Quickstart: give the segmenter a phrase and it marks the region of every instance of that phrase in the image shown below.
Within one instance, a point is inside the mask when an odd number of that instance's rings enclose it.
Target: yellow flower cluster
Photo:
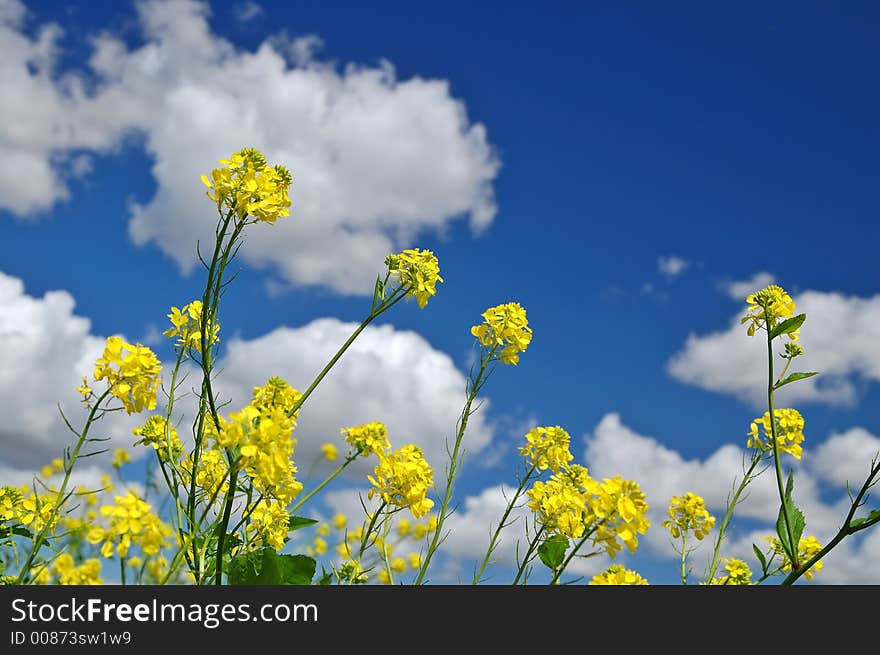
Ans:
[[[400,284],[407,289],[407,296],[416,298],[419,307],[424,309],[430,297],[436,294],[436,283],[444,281],[439,272],[439,261],[432,251],[416,249],[406,249],[398,254],[389,255],[385,261],[390,273],[394,275]]]
[[[291,436],[296,424],[295,416],[287,416],[301,394],[280,378],[274,377],[263,387],[254,387],[252,403],[238,412],[230,414],[230,420],[223,423],[216,437],[217,443],[224,448],[238,448],[245,472],[254,482],[254,487],[266,496],[280,500],[286,507],[301,491],[304,485],[296,479],[297,468],[293,460],[295,441]]]
[[[49,531],[54,530],[58,520],[57,514],[53,517],[53,509],[57,499],[54,493],[39,494],[34,492],[24,485],[18,489],[7,487],[0,489],[0,520],[14,520],[35,532],[39,532],[48,526]]]
[[[340,429],[345,439],[354,449],[357,453],[366,457],[374,453],[381,456],[391,448],[390,443],[388,439],[386,426],[382,422],[375,421],[358,426],[344,428]]]
[[[131,461],[129,453],[125,449],[119,448],[114,450],[114,452],[111,463],[112,466],[117,469],[121,468],[123,465]]]
[[[155,415],[148,418],[143,426],[133,429],[133,434],[142,438],[134,444],[150,445],[158,454],[160,460],[168,462],[170,453],[170,459],[176,462],[184,449],[174,426],[167,422],[166,417]]]
[[[434,505],[433,501],[425,496],[433,485],[433,471],[424,458],[422,451],[418,446],[410,444],[392,452],[379,454],[379,461],[374,470],[374,475],[367,476],[372,486],[369,492],[369,499],[377,495],[387,503],[397,507],[409,507],[414,518],[419,518],[427,514]]]
[[[507,303],[487,309],[482,315],[484,322],[471,328],[471,334],[476,337],[481,345],[492,350],[494,357],[506,364],[517,364],[519,360],[519,353],[524,352],[532,339],[532,330],[529,328],[525,309],[518,303]]]
[[[96,558],[91,558],[86,560],[80,565],[76,567],[74,559],[69,553],[63,553],[56,558],[52,565],[52,569],[59,577],[58,583],[61,585],[102,585],[103,582],[100,577],[101,565],[100,560]]]
[[[649,585],[648,581],[636,572],[625,568],[621,565],[611,565],[607,570],[602,573],[595,575],[589,583],[589,585]]]
[[[228,488],[228,464],[222,451],[215,443],[214,447],[205,449],[201,452],[198,461],[198,468],[196,472],[196,485],[205,492],[208,497],[220,496],[220,494],[225,494]],[[187,455],[181,464],[181,468],[185,474],[185,481],[189,484],[192,475],[193,463],[191,455]]]
[[[153,410],[156,406],[156,395],[161,369],[161,365],[155,354],[149,348],[139,344],[133,345],[126,342],[119,336],[110,336],[107,341],[102,357],[97,360],[94,372],[95,382],[107,379],[112,395],[121,400],[128,414],[139,412],[144,409]]]
[[[290,199],[288,193],[293,177],[283,165],[268,166],[262,153],[253,148],[247,148],[235,153],[227,160],[219,160],[224,167],[213,169],[210,180],[206,175],[201,175],[201,180],[209,189],[207,195],[217,206],[222,213],[224,206],[242,220],[249,214],[259,221],[273,223],[280,217],[289,216]]]
[[[277,551],[281,551],[287,540],[289,529],[289,515],[286,509],[286,503],[264,499],[256,505],[251,514],[247,528],[247,532],[250,539],[258,539],[265,545],[271,546]]]
[[[50,464],[42,467],[40,472],[42,477],[46,478],[50,477],[55,474],[60,473],[64,471],[64,461],[60,458],[54,458]]]
[[[801,414],[795,409],[788,408],[774,410],[775,424],[778,450],[783,453],[788,453],[797,459],[801,459],[802,451],[801,444],[805,439],[803,431],[805,422]],[[747,447],[759,448],[765,451],[772,449],[772,429],[769,410],[761,417],[754,419],[751,423]]]
[[[155,556],[162,548],[170,545],[171,528],[164,523],[152,511],[151,505],[142,500],[131,490],[124,496],[114,496],[114,505],[103,505],[99,513],[110,521],[107,529],[96,525],[90,530],[87,536],[89,543],[96,544],[103,541],[101,555],[106,558],[112,557],[115,551],[121,558],[127,555],[132,544],[138,545],[146,556]]]
[[[600,545],[612,558],[625,545],[631,553],[638,547],[638,535],[647,532],[650,523],[646,515],[648,507],[644,494],[637,483],[617,477],[604,479],[601,483],[590,477],[586,468],[577,464],[566,466],[546,482],[536,481],[527,493],[530,500],[528,506],[534,512],[545,530],[574,539],[579,539],[592,529],[591,539],[594,545]]]
[[[747,307],[747,315],[741,319],[741,324],[749,323],[748,335],[753,336],[757,330],[762,328],[772,330],[776,325],[779,319],[785,319],[793,317],[796,306],[790,295],[783,289],[776,285],[771,285],[746,297]],[[798,340],[799,330],[794,330],[789,336],[791,340]]]
[[[692,531],[698,540],[702,540],[715,525],[715,517],[711,516],[706,508],[704,499],[698,495],[689,492],[682,496],[673,496],[668,509],[669,519],[661,524],[668,529],[674,539],[678,539],[682,532],[686,533]]]
[[[323,457],[329,462],[335,461],[338,457],[338,450],[335,444],[327,442],[321,445],[320,451]]]
[[[525,438],[527,443],[519,449],[519,455],[525,458],[529,466],[533,466],[540,471],[550,469],[556,473],[572,460],[573,456],[570,451],[570,436],[562,427],[556,426],[554,427],[537,427],[526,433]]]
[[[172,327],[163,332],[164,336],[171,338],[178,337],[176,344],[183,348],[190,348],[201,354],[202,348],[202,338],[201,327],[203,304],[201,300],[194,300],[181,308],[172,305],[171,312],[167,315],[170,320]],[[219,341],[219,324],[213,321],[208,325],[207,345],[212,345]]]
[[[821,551],[823,547],[819,541],[813,536],[801,538],[798,545],[798,562],[802,565],[808,560]],[[783,562],[781,570],[788,573],[791,569],[791,564],[786,555],[781,543],[777,537],[769,537],[768,539],[771,545],[774,554],[781,556]],[[804,577],[808,580],[812,580],[815,574],[821,571],[824,565],[822,560],[817,560],[810,569],[804,573]]]
[[[751,579],[752,573],[749,567],[743,560],[730,558],[724,560],[727,574],[719,578],[713,578],[710,582],[711,585],[722,585],[737,586],[752,585]]]

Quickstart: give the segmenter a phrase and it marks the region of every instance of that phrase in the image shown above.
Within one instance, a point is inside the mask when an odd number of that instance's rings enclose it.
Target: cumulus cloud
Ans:
[[[312,35],[293,40],[282,32],[267,39],[254,51],[241,50],[212,31],[208,23],[209,7],[197,1],[143,2],[136,4],[143,45],[132,48],[110,33],[95,37],[88,73],[71,71],[59,77],[52,75],[61,28],[47,24],[31,39],[22,31],[23,8],[13,0],[0,27],[0,82],[17,90],[18,102],[0,105],[0,206],[23,218],[37,215],[68,196],[63,170],[82,175],[88,168],[80,161],[65,165],[77,152],[106,152],[130,132],[142,134],[157,186],[155,195],[143,204],[132,203],[129,233],[136,245],[154,244],[188,272],[196,263],[194,243],[212,237],[211,207],[200,190],[199,175],[245,144],[261,148],[272,162],[284,162],[294,173],[292,217],[271,229],[253,231],[241,255],[253,264],[274,270],[290,285],[323,285],[346,294],[370,293],[363,280],[373,277],[387,253],[410,244],[425,230],[440,232],[452,221],[467,216],[475,232],[487,227],[496,213],[492,184],[500,166],[483,125],[469,120],[464,102],[452,97],[447,80],[415,78],[399,80],[392,64],[338,66],[314,57],[320,41]]]
[[[62,454],[63,449],[76,438],[65,427],[58,408],[59,404],[73,425],[82,427],[85,414],[75,389],[84,374],[91,375],[95,360],[103,350],[105,339],[90,333],[90,320],[74,313],[75,300],[66,291],[49,291],[41,299],[28,295],[21,280],[0,272],[0,361],[4,362],[0,370],[0,442],[3,446],[2,462],[9,466],[29,468],[37,467]],[[100,448],[130,446],[133,440],[130,430],[138,424],[136,416],[130,417],[122,412],[113,412],[94,426],[94,436],[111,437],[111,442],[99,444]]]
[[[748,295],[775,282],[775,276],[765,271],[754,274],[751,278],[743,280],[733,281],[724,285],[724,289],[729,296],[736,301],[743,302]]]
[[[670,497],[691,491],[704,497],[711,512],[720,520],[735,481],[742,479],[745,454],[739,445],[724,444],[704,460],[686,458],[651,437],[639,434],[624,424],[618,414],[610,413],[603,417],[592,434],[586,435],[585,459],[593,477],[621,476],[638,481],[647,495],[652,525],[644,541],[651,554],[671,558],[677,557],[670,543],[669,535],[661,526]],[[833,436],[816,448],[814,456],[800,466],[793,460],[788,463],[796,467],[795,501],[807,517],[806,534],[815,535],[823,544],[835,535],[850,503],[841,484],[858,468],[854,480],[863,481],[872,455],[870,448],[878,440],[862,429],[857,428]],[[767,470],[748,486],[744,501],[737,508],[734,518],[732,538],[722,547],[722,556],[735,556],[754,562],[751,544],[766,545],[765,537],[774,533],[779,503],[772,470]],[[880,555],[880,541],[875,530],[848,539],[827,558],[821,581],[827,583],[880,582],[880,574],[874,565]],[[709,542],[705,539],[692,557],[695,573],[699,575],[711,551]],[[750,519],[764,525],[759,529],[739,530],[737,520]],[[820,476],[834,483],[832,493],[820,494]],[[846,451],[847,446],[853,447],[857,452]]]
[[[680,257],[674,255],[658,257],[657,262],[658,271],[665,277],[670,280],[680,275],[690,266],[690,262]]]
[[[785,386],[777,392],[782,403],[819,402],[834,405],[851,405],[857,400],[859,385],[880,380],[880,295],[865,298],[834,292],[807,291],[795,296],[798,313],[805,312],[808,318],[801,330],[801,342],[806,350],[806,355],[795,360],[796,370],[821,372],[819,376]],[[766,395],[766,342],[759,338],[749,338],[740,322],[743,310],[731,318],[726,329],[703,335],[690,334],[683,348],[668,361],[667,370],[676,380],[711,391],[730,394],[757,407],[761,407]]]
[[[320,444],[334,442],[343,450],[347,447],[340,434],[340,428],[375,421],[385,422],[394,448],[411,442],[419,445],[440,479],[447,457],[446,442],[454,436],[455,423],[463,405],[466,379],[447,354],[435,350],[421,335],[384,325],[366,328],[303,406],[295,433],[298,441],[296,458],[302,468],[319,455]],[[270,376],[278,375],[297,388],[304,390],[358,325],[324,317],[299,328],[281,327],[253,340],[231,339],[218,366],[222,371],[216,386],[223,397],[233,399],[230,407],[236,409],[249,401],[253,387],[263,385]],[[488,402],[470,419],[466,438],[468,454],[475,454],[487,446],[492,439],[492,427],[486,418]],[[375,462],[359,460],[347,470],[360,479]]]

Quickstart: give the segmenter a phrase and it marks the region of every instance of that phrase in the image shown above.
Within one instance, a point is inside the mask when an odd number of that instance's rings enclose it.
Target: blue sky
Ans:
[[[791,396],[807,419],[807,450],[828,447],[800,467],[816,515],[815,528],[827,538],[848,471],[867,469],[852,455],[877,449],[880,298],[876,272],[879,91],[875,82],[877,8],[865,2],[835,8],[826,3],[750,4],[723,8],[692,4],[666,12],[646,3],[556,3],[527,6],[397,3],[273,3],[158,4],[28,2],[1,2],[4,33],[19,54],[0,66],[30,78],[19,95],[7,93],[0,106],[2,150],[24,157],[0,168],[1,273],[23,282],[23,291],[8,292],[7,322],[24,321],[12,303],[41,308],[45,292],[63,289],[75,302],[74,314],[92,321],[77,343],[116,333],[147,341],[163,328],[168,308],[201,294],[199,273],[184,270],[213,215],[196,177],[245,138],[294,172],[292,217],[279,236],[248,239],[243,270],[223,306],[223,333],[247,344],[280,327],[299,328],[321,317],[358,322],[368,308],[369,278],[381,269],[359,261],[385,245],[434,249],[446,281],[426,309],[400,306],[382,322],[424,338],[414,351],[446,353],[453,363],[442,375],[466,374],[472,352],[469,328],[487,306],[514,300],[526,307],[535,338],[517,367],[499,370],[488,387],[482,446],[470,455],[457,490],[461,501],[513,480],[517,442],[530,425],[562,425],[572,434],[572,450],[581,461],[589,441],[614,451],[585,463],[598,475],[657,473],[641,484],[662,494],[673,481],[713,480],[721,503],[737,469],[721,484],[710,459],[727,443],[743,448],[748,424],[758,413],[764,361],[732,321],[744,306],[729,290],[735,282],[774,280],[792,292],[809,316],[802,337],[811,364],[831,374]],[[675,582],[675,560],[656,520],[653,542],[627,561],[653,582]],[[34,386],[64,389],[58,376],[79,380],[73,363],[49,374],[47,354],[7,347],[3,358],[33,356]],[[878,540],[860,539],[840,560],[838,582],[864,581],[851,571],[880,551]],[[4,432],[0,463],[17,472],[37,464],[13,449],[20,438]],[[768,508],[755,507],[738,534],[768,526]],[[219,49],[201,59],[185,47],[201,36]],[[262,76],[257,51],[287,62]],[[681,488],[647,500],[661,512],[672,493],[707,490]],[[232,91],[212,66],[247,80]],[[452,413],[429,429],[449,435],[457,417]],[[442,407],[461,405],[444,389],[436,394]],[[468,563],[471,543],[454,545]],[[52,22],[64,30],[50,38],[44,30]],[[155,348],[167,360],[171,350],[160,341]],[[420,407],[381,409],[419,414]],[[240,388],[259,383],[241,374]]]

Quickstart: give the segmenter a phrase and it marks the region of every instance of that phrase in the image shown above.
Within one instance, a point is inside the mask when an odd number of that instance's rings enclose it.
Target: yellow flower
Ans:
[[[436,515],[432,514],[428,516],[425,526],[426,532],[432,532],[436,530],[438,523],[438,519]]]
[[[815,555],[821,551],[823,547],[819,541],[813,536],[800,538],[798,549],[798,561],[801,566]],[[791,570],[791,563],[786,556],[781,543],[777,537],[769,537],[768,539],[775,554],[780,555],[783,561],[782,567],[781,571],[788,572]],[[824,565],[821,559],[814,563],[810,569],[803,574],[807,580],[811,580],[815,574],[823,569]]]
[[[662,523],[670,532],[674,539],[678,539],[682,532],[686,533],[691,531],[698,540],[702,540],[709,532],[715,524],[715,517],[711,516],[706,508],[704,499],[698,495],[688,492],[683,497],[673,496],[668,509],[669,519]]]
[[[400,519],[396,522],[396,527],[398,536],[403,537],[407,536],[410,532],[411,526],[410,521],[404,518]]]
[[[421,561],[420,554],[415,552],[410,552],[407,557],[410,567],[414,570],[418,570],[421,565]]]
[[[60,473],[64,471],[64,463],[62,458],[54,458],[51,463],[51,466],[54,473]]]
[[[329,462],[335,461],[338,456],[338,449],[334,444],[330,443],[326,443],[321,446],[321,452],[325,459]]]
[[[138,545],[146,556],[156,556],[161,548],[170,546],[171,528],[152,512],[151,505],[137,497],[133,491],[129,491],[125,496],[114,496],[114,505],[103,505],[100,510],[102,516],[110,520],[107,528],[96,526],[91,529],[87,535],[87,539],[92,545],[104,541],[101,550],[102,556],[109,558],[113,556],[114,550],[121,557],[126,557],[132,544]]]
[[[648,581],[634,571],[630,570],[620,565],[611,565],[605,572],[595,575],[589,583],[589,585],[648,585]]]
[[[347,517],[341,513],[337,513],[333,518],[332,522],[334,527],[338,530],[344,530],[347,525]]]
[[[250,539],[260,541],[264,545],[270,546],[277,551],[281,551],[287,540],[289,529],[289,515],[286,509],[286,504],[263,498],[256,506],[251,513],[250,520],[247,526],[247,533]]]
[[[139,344],[131,345],[118,336],[111,336],[107,340],[105,349],[101,358],[96,361],[94,376],[95,381],[107,380],[112,394],[122,402],[128,414],[139,412],[146,408],[151,411],[156,408],[156,395],[161,369],[161,365],[157,357],[148,347]]]
[[[86,376],[82,376],[82,384],[75,389],[82,397],[82,402],[88,407],[90,399],[93,393],[93,389],[89,386],[88,381]]]
[[[128,452],[124,449],[115,449],[112,460],[112,466],[117,469],[121,468],[125,464],[131,461]]]
[[[724,559],[727,575],[711,580],[710,585],[735,585],[739,586],[752,584],[751,579],[752,573],[749,567],[744,561],[737,559]]]
[[[175,427],[166,421],[165,417],[155,415],[148,418],[143,426],[133,429],[133,434],[142,438],[134,444],[150,445],[156,452],[161,461],[168,462],[169,458],[174,461],[178,460],[183,450],[183,447]]]
[[[565,467],[546,481],[537,480],[527,492],[529,500],[528,506],[535,514],[537,519],[547,532],[561,535],[574,539],[581,538],[592,519],[589,510],[589,495],[586,488],[589,484],[595,484],[589,476],[587,470],[579,464]]]
[[[387,428],[383,423],[375,421],[363,425],[344,428],[341,429],[341,432],[347,442],[354,448],[357,453],[366,457],[374,453],[381,456],[391,448],[387,435]]]
[[[225,208],[233,212],[242,221],[250,214],[258,221],[273,223],[280,217],[289,216],[290,199],[288,193],[293,178],[286,168],[280,165],[269,167],[262,153],[253,148],[245,148],[231,156],[229,160],[219,160],[225,167],[212,170],[210,179],[203,174],[200,179],[209,189],[207,195],[217,206],[220,212]]]
[[[777,285],[771,285],[750,295],[745,299],[748,304],[747,313],[741,320],[742,324],[749,323],[748,332],[749,336],[753,336],[757,329],[767,329],[772,330],[780,319],[786,319],[794,316],[795,303],[787,292]],[[798,329],[789,334],[790,340],[798,340]]]
[[[199,353],[202,353],[202,321],[203,303],[199,300],[194,300],[181,308],[171,306],[171,312],[167,316],[173,326],[163,332],[164,336],[171,338],[178,337],[175,345],[184,348],[192,349]],[[219,341],[219,331],[220,327],[216,320],[208,320],[206,340],[208,347]]]
[[[519,360],[519,353],[524,352],[532,339],[532,330],[529,328],[525,309],[518,303],[507,303],[487,309],[482,315],[484,320],[483,324],[472,326],[471,332],[483,347],[491,349],[493,359],[497,359],[506,364],[517,364]]]
[[[801,444],[805,438],[803,432],[805,422],[802,416],[796,409],[774,409],[775,424],[778,450],[782,453],[788,453],[797,459],[801,459],[802,451]],[[772,429],[769,410],[761,417],[756,418],[751,424],[747,446],[761,449],[765,451],[772,450]]]
[[[33,584],[40,585],[47,585],[51,583],[52,577],[49,567],[47,565],[43,564],[32,568],[30,572],[32,576]]]
[[[385,569],[382,569],[378,572],[377,577],[378,581],[382,584],[391,584],[391,577]]]
[[[63,553],[58,556],[53,564],[53,569],[59,576],[59,584],[64,585],[99,585],[103,584],[100,575],[101,564],[99,560],[95,558],[89,559],[83,562],[80,566],[76,566],[73,557],[68,553]]]
[[[414,518],[419,518],[427,514],[434,505],[433,501],[425,496],[433,485],[433,471],[425,460],[421,449],[414,445],[406,445],[396,451],[380,456],[379,461],[374,470],[374,476],[367,476],[372,486],[367,497],[372,498],[377,494],[385,502],[397,507],[409,507]]]
[[[327,551],[328,545],[326,541],[320,537],[316,537],[313,542],[313,548],[316,555],[324,555]]]
[[[389,271],[396,277],[402,287],[406,287],[408,297],[415,297],[420,308],[425,308],[429,298],[436,294],[436,283],[445,281],[439,274],[439,263],[433,251],[416,249],[406,249],[398,254],[388,256],[385,261]]]
[[[330,535],[330,526],[326,523],[322,523],[317,526],[316,531],[316,535],[323,537]]]
[[[390,567],[394,573],[401,574],[405,572],[407,567],[407,561],[400,557],[394,557],[390,562]]]
[[[529,431],[525,436],[527,444],[519,449],[519,454],[526,459],[528,466],[534,466],[539,470],[551,469],[556,473],[574,458],[569,449],[570,436],[563,428],[556,426],[554,427],[537,427]]]

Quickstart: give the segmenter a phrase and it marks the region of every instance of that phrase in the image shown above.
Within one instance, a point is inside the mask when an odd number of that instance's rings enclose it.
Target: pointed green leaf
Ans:
[[[776,326],[770,333],[770,338],[772,339],[784,334],[789,334],[799,328],[804,322],[806,318],[806,314],[800,314],[784,321]]]
[[[790,471],[787,479],[783,504],[781,505],[776,525],[777,533],[783,546],[784,551],[789,560],[793,562],[797,561],[797,551],[802,534],[805,527],[805,519],[803,514],[795,505],[792,498],[794,483],[793,472]],[[791,530],[792,541],[789,541],[786,523],[786,514],[788,519],[788,526]]]
[[[319,521],[312,519],[291,515],[289,519],[289,531],[293,531],[307,527],[315,524]]]
[[[818,375],[818,372],[797,372],[788,376],[784,379],[777,383],[774,387],[774,389],[778,389],[792,382],[800,380],[805,379]]]
[[[767,572],[767,563],[766,558],[762,551],[756,546],[758,545],[753,544],[753,550],[761,565],[762,569],[762,575],[765,575]]]
[[[849,526],[851,530],[861,529],[867,522],[872,524],[880,522],[880,510],[872,510],[867,517],[862,517],[854,519],[851,521]]]
[[[312,559],[303,555],[282,555],[275,552],[272,548],[267,547],[259,550],[239,555],[232,559],[229,569],[229,580],[232,585],[310,585],[315,572],[316,562]]]
[[[547,539],[539,546],[538,553],[541,560],[547,567],[554,571],[560,567],[564,559],[569,543],[568,538],[561,535],[555,535]]]

